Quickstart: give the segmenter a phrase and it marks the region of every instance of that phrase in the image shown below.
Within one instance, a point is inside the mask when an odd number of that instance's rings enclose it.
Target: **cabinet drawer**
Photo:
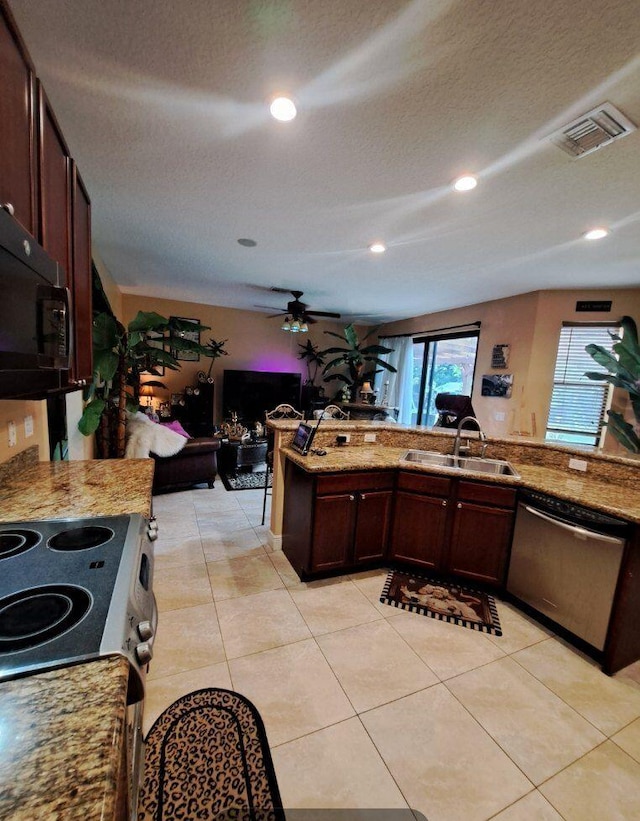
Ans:
[[[400,471],[398,481],[398,489],[439,496],[449,496],[452,484],[450,479],[444,477],[404,471]]]
[[[492,484],[485,484],[466,481],[460,481],[458,489],[458,498],[462,500],[480,502],[507,508],[515,508],[516,496],[516,490],[511,488],[501,486]]]
[[[392,489],[394,484],[394,473],[390,471],[383,471],[379,472],[373,472],[359,473],[349,472],[317,476],[316,493],[320,495],[378,489]]]

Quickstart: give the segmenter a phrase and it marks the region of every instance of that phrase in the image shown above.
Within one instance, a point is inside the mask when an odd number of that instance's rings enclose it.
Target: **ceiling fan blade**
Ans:
[[[282,314],[287,312],[283,309],[278,309],[276,308],[272,305],[268,306],[264,305],[255,305],[252,307],[266,309],[273,311],[279,310]]]
[[[305,313],[304,317],[304,321],[308,324],[314,324],[318,321],[315,319],[307,313]]]
[[[310,315],[329,317],[336,318],[340,318],[341,314],[333,312],[316,311],[312,310],[308,310],[306,313]]]

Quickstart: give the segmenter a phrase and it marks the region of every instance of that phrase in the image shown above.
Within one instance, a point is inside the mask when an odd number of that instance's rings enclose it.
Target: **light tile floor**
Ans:
[[[226,492],[219,482],[214,489],[198,489],[155,497],[154,507],[159,523],[154,584],[160,612],[159,629],[147,687],[145,729],[178,696],[203,687],[233,688],[253,701],[264,719],[284,805],[290,808],[414,808],[431,821],[526,821],[530,819],[623,820],[640,818],[640,663],[610,679],[592,662],[508,604],[497,602],[505,636],[493,637],[394,609],[378,601],[386,572],[374,571],[307,584],[300,583],[283,553],[267,546],[267,527],[261,527],[262,491]]]

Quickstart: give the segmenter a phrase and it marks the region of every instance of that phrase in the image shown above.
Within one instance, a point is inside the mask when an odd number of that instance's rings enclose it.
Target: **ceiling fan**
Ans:
[[[270,315],[269,318],[281,316],[286,316],[281,329],[295,332],[304,332],[308,330],[307,325],[317,322],[316,317],[340,318],[340,313],[309,310],[306,304],[300,301],[304,293],[298,290],[286,291],[284,289],[274,288],[271,290],[281,293],[291,293],[294,299],[288,302],[286,308]],[[272,307],[270,306],[255,306],[258,307]]]

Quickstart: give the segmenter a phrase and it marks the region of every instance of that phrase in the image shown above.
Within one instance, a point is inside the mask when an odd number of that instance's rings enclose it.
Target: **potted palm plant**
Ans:
[[[609,332],[614,342],[611,353],[601,346],[594,344],[587,345],[585,349],[595,361],[606,369],[609,373],[595,372],[584,373],[590,380],[605,381],[628,392],[634,417],[634,423],[627,421],[621,413],[609,409],[607,426],[618,442],[626,449],[633,453],[640,453],[640,348],[636,323],[631,316],[624,316],[621,321],[622,334]]]
[[[324,377],[324,382],[339,381],[350,391],[352,401],[357,401],[358,390],[365,382],[373,380],[375,374],[380,372],[379,368],[392,372],[396,372],[396,368],[379,358],[381,355],[393,352],[393,349],[377,344],[362,345],[366,340],[377,333],[377,328],[371,329],[361,341],[352,323],[345,327],[343,336],[331,331],[324,332],[345,342],[347,346],[331,347],[319,352],[323,359],[328,359],[323,368],[324,375],[331,371],[336,371]]]
[[[194,324],[174,317],[168,319],[154,312],[140,312],[125,328],[111,313],[99,313],[93,320],[93,346],[94,368],[93,380],[85,395],[86,403],[78,427],[85,436],[96,435],[99,457],[104,458],[121,458],[125,453],[126,413],[138,411],[141,376],[143,372],[158,377],[160,367],[178,371],[181,366],[172,352],[157,344],[158,337],[170,337],[171,351],[189,351],[206,356],[218,356],[216,346],[202,345],[182,336],[186,332],[209,330],[208,326]],[[146,380],[146,385],[164,388],[164,384],[156,379]]]

